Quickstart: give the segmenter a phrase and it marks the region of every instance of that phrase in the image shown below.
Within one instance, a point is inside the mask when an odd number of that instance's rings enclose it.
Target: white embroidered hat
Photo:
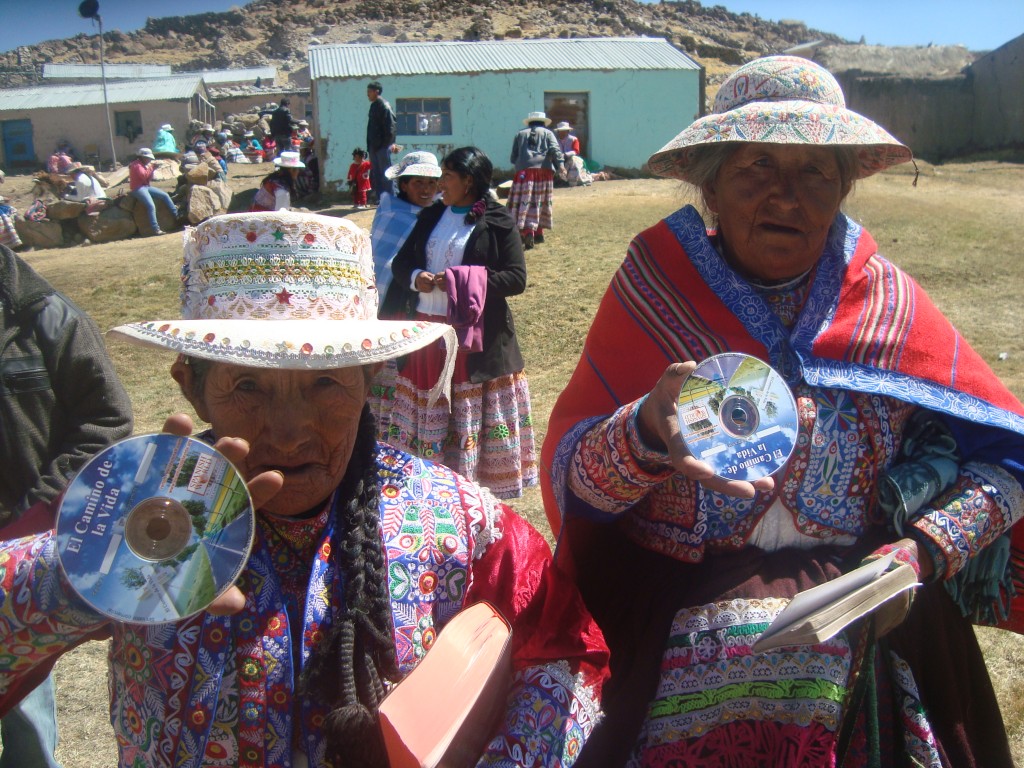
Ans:
[[[280,167],[291,168],[305,168],[305,164],[301,161],[299,152],[289,151],[282,151],[280,155],[273,160],[274,164]]]
[[[778,55],[756,59],[741,66],[723,82],[717,93],[712,113],[696,120],[652,156],[648,162],[651,171],[660,176],[678,178],[688,182],[696,150],[702,146],[724,142],[751,142],[855,147],[859,161],[858,178],[863,178],[891,166],[912,160],[911,150],[870,119],[847,108],[841,87],[832,74],[815,62],[795,56]]]
[[[527,117],[523,121],[524,125],[529,125],[531,122],[540,121],[544,122],[545,126],[550,125],[551,119],[547,117],[545,112],[541,111],[534,111],[529,113]]]
[[[369,233],[348,220],[308,213],[280,211],[219,215],[185,230],[181,285],[182,319],[131,323],[114,328],[110,333],[135,343],[214,361],[261,368],[326,370],[388,361],[445,338],[448,358],[436,391],[449,386],[457,342],[453,328],[445,324],[411,320],[379,320]]]
[[[164,124],[160,126],[160,129],[166,131],[173,132],[173,126],[170,124]]]
[[[405,176],[418,176],[436,178],[441,176],[442,171],[435,155],[428,151],[415,151],[407,154],[398,162],[386,169],[384,175],[389,180]]]
[[[570,123],[566,121],[561,121],[555,126],[554,131],[571,131],[572,127]]]

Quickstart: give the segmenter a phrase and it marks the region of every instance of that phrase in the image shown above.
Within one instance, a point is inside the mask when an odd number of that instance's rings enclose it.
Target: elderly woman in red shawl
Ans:
[[[708,219],[688,205],[635,237],[600,306],[578,367],[553,410],[543,455],[547,511],[560,537],[558,560],[574,574],[612,649],[612,678],[605,690],[605,716],[577,765],[686,766],[1012,766],[1006,735],[970,620],[1005,618],[1010,528],[1024,512],[1024,409],[910,277],[882,256],[867,231],[840,210],[855,181],[912,158],[910,151],[876,124],[846,107],[841,89],[828,71],[805,59],[776,55],[742,65],[719,89],[713,113],[696,121],[649,160],[653,172],[689,182],[701,192]],[[775,473],[756,479],[725,479],[687,451],[675,410],[682,384],[698,362],[727,351],[751,355],[778,370],[796,399],[792,455]],[[919,582],[909,609],[898,603],[822,642],[758,652],[752,647],[795,594],[890,553],[913,568]]]

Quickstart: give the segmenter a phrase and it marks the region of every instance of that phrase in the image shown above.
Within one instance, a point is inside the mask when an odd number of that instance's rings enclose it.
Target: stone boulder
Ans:
[[[163,181],[170,181],[175,179],[180,172],[178,162],[164,159],[154,162],[155,169],[151,180],[152,182]]]
[[[223,205],[217,190],[210,186],[195,185],[189,188],[187,204],[189,221],[194,225],[214,216],[227,212],[227,206]]]
[[[86,211],[86,204],[81,202],[66,200],[60,200],[47,205],[46,209],[48,218],[52,220],[57,220],[74,219]]]
[[[63,227],[60,221],[43,220],[39,221],[15,219],[15,230],[25,246],[36,248],[56,248],[64,245]]]
[[[216,178],[217,173],[208,163],[202,162],[198,164],[190,167],[186,170],[185,175],[189,183],[195,185],[205,185],[211,180]]]
[[[220,207],[224,210],[220,212],[227,212],[230,208],[233,196],[232,190],[228,183],[221,180],[215,179],[208,182],[207,186],[216,192],[220,201]]]
[[[93,243],[105,243],[125,239],[135,234],[139,231],[135,216],[129,211],[119,206],[111,206],[97,215],[83,214],[78,218],[78,226],[83,235]],[[135,209],[145,217],[143,206],[139,205]],[[148,222],[144,225],[148,228]]]
[[[150,214],[145,213],[145,207],[131,196],[127,195],[121,199],[120,209],[129,213],[134,221],[139,234],[153,234],[153,230],[150,226]],[[157,208],[157,224],[166,232],[177,228],[178,223],[171,211],[163,202],[156,200]]]

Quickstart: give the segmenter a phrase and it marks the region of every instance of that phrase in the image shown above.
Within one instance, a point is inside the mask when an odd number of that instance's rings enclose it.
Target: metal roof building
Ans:
[[[583,155],[602,164],[625,169],[640,169],[653,153],[700,114],[703,101],[703,69],[696,62],[661,38],[581,38],[555,39],[310,46],[309,57],[316,132],[322,141],[321,164],[326,182],[344,180],[354,146],[364,146],[366,131],[366,83],[378,79],[399,120],[397,142],[404,150],[431,150],[440,156],[455,147],[473,144],[485,150],[498,169],[510,169],[511,140],[529,111],[544,110],[553,122],[567,120],[581,140]]]
[[[100,65],[90,64],[60,63],[43,64],[42,75],[43,79],[66,79],[75,80],[86,79],[100,81],[104,75],[109,79],[139,79],[170,76],[172,72],[171,65],[154,65],[115,63],[104,65],[102,74]]]
[[[277,77],[277,69],[273,66],[212,70],[201,70],[192,72],[182,73],[201,77],[209,85],[217,85],[231,83],[251,83],[259,79],[267,86],[272,85]]]
[[[5,168],[29,168],[41,165],[59,141],[66,140],[77,148],[83,160],[99,165],[111,160],[111,142],[102,83],[69,83],[0,90],[0,164]],[[195,75],[162,77],[140,80],[110,80],[106,85],[111,125],[114,135],[113,150],[120,161],[142,147],[150,145],[160,125],[168,123],[175,127],[180,138],[192,119],[213,122],[216,112],[203,79]]]

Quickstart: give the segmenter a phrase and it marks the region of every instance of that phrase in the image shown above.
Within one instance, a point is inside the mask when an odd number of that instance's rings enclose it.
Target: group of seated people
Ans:
[[[169,354],[171,380],[206,425],[196,436],[227,455],[247,481],[255,511],[255,544],[239,579],[204,608],[168,624],[112,620],[71,587],[60,566],[64,543],[53,529],[59,483],[15,510],[45,522],[0,540],[0,650],[0,691],[0,715],[44,677],[59,656],[89,638],[110,638],[110,714],[122,766],[388,766],[378,711],[384,697],[424,659],[453,615],[474,602],[489,601],[512,625],[511,666],[502,708],[473,764],[494,767],[843,766],[1012,767],[1006,731],[971,623],[982,616],[1011,628],[1016,523],[1024,514],[1024,407],[909,276],[882,255],[867,229],[841,211],[857,181],[912,160],[911,150],[873,121],[849,109],[836,78],[812,61],[771,55],[744,64],[720,86],[712,112],[690,124],[648,160],[652,173],[685,182],[698,200],[635,235],[595,314],[580,360],[552,412],[537,463],[524,367],[507,299],[527,289],[527,266],[515,220],[490,195],[491,163],[476,147],[460,147],[441,159],[415,152],[387,170],[398,191],[370,235],[348,219],[284,210],[270,189],[257,211],[211,218],[185,233],[180,318],[140,319],[114,328],[113,338]],[[793,396],[792,455],[775,472],[741,479],[717,474],[683,437],[679,393],[698,363],[738,352],[771,366]],[[882,568],[912,568],[915,589],[820,641],[755,651],[757,641],[798,593],[877,560]],[[556,550],[505,502],[539,477]],[[176,413],[163,429],[180,437],[195,432],[191,417]],[[275,160],[294,182],[304,162],[289,150]],[[474,297],[475,317],[466,320],[458,295]],[[445,707],[445,689],[421,707]]]

